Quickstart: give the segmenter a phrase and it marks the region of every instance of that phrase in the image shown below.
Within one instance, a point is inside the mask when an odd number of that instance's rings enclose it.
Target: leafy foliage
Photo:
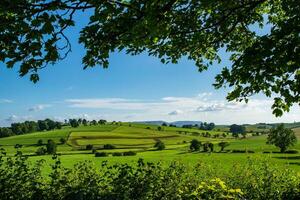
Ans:
[[[201,199],[297,199],[300,194],[300,178],[298,174],[288,170],[279,170],[275,167],[272,168],[266,161],[257,161],[249,160],[245,165],[236,165],[233,169],[236,173],[219,174],[202,163],[189,170],[187,167],[177,162],[173,162],[167,166],[162,165],[162,163],[153,163],[145,162],[140,159],[135,165],[121,164],[109,165],[107,161],[103,161],[98,170],[91,162],[82,162],[75,164],[73,168],[69,169],[63,167],[58,157],[53,155],[54,164],[51,167],[50,173],[46,175],[42,173],[44,162],[43,160],[33,163],[29,163],[26,156],[25,158],[20,151],[15,157],[8,157],[2,152],[0,159],[0,183],[1,199],[33,199],[48,200],[61,199],[65,200],[70,199],[77,199],[81,200],[86,199],[102,199],[106,200],[113,199],[134,199],[138,200],[153,199],[177,199],[182,200]]]
[[[290,146],[294,145],[297,141],[297,139],[293,130],[285,128],[283,124],[282,124],[275,128],[273,128],[271,129],[269,135],[268,133],[267,143],[269,144],[273,144],[277,147],[279,147],[281,152],[285,152],[289,146]]]
[[[220,51],[224,49],[231,54],[232,67],[224,67],[223,71],[216,77],[215,87],[220,88],[224,86],[234,87],[228,95],[227,100],[246,100],[251,95],[261,92],[267,96],[276,95],[273,106],[273,112],[277,117],[289,110],[292,105],[300,102],[300,89],[299,32],[299,18],[300,6],[297,0],[249,0],[241,1],[231,0],[225,1],[219,0],[209,1],[205,0],[193,1],[180,0],[160,1],[135,0],[125,1],[55,0],[48,1],[38,0],[3,0],[0,6],[0,60],[9,68],[20,65],[20,77],[30,73],[30,78],[34,83],[39,80],[38,71],[49,64],[53,64],[66,57],[71,50],[71,44],[65,33],[66,29],[75,25],[74,16],[75,12],[88,12],[90,16],[88,25],[81,30],[79,42],[83,44],[86,50],[83,60],[84,68],[102,65],[105,69],[109,64],[109,57],[112,52],[125,50],[127,54],[135,55],[145,52],[160,59],[162,63],[176,63],[183,57],[193,60],[201,72],[205,70],[215,62],[221,62]],[[253,23],[262,28],[268,25],[272,28],[268,34],[261,35],[253,30]]]

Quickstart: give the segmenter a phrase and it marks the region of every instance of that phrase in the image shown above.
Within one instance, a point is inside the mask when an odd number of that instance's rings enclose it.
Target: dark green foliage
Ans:
[[[48,140],[47,144],[46,145],[46,149],[48,154],[55,154],[56,152],[56,143],[52,140]]]
[[[83,125],[86,126],[88,125],[88,121],[85,119],[83,119],[82,122]]]
[[[0,138],[3,137],[8,137],[14,135],[18,135],[30,133],[40,131],[48,130],[59,129],[61,128],[61,124],[60,122],[56,122],[49,119],[44,119],[46,120],[38,120],[37,122],[33,121],[27,121],[20,123],[13,123],[12,122],[11,127],[8,127],[0,128]]]
[[[126,151],[128,152],[123,152],[123,156],[134,156],[138,153],[131,151]]]
[[[210,150],[210,152],[213,152],[214,150],[214,144],[212,143],[208,143],[208,146]]]
[[[229,146],[231,144],[229,142],[221,141],[223,142],[219,142],[218,145],[221,149],[220,151],[224,151],[225,147]]]
[[[60,140],[59,140],[61,144],[65,144],[66,143],[66,139],[64,138],[60,138]]]
[[[300,152],[296,150],[287,150],[283,153],[288,154],[298,154]]]
[[[244,164],[237,164],[225,174],[220,174],[204,164],[198,165],[192,168],[188,167],[178,162],[174,162],[166,166],[161,163],[153,163],[145,162],[141,159],[135,164],[117,164],[111,165],[106,161],[102,162],[97,170],[91,163],[86,161],[75,164],[71,169],[64,168],[61,164],[60,159],[53,155],[54,163],[51,168],[49,176],[45,177],[42,172],[43,167],[45,167],[43,160],[33,163],[29,163],[26,157],[22,156],[21,152],[18,152],[16,157],[4,157],[3,152],[0,156],[0,183],[1,199],[6,200],[10,199],[19,200],[27,199],[52,200],[60,199],[63,200],[82,200],[87,199],[92,200],[101,199],[106,200],[117,199],[115,200],[128,199],[142,200],[149,199],[180,199],[184,200],[203,199],[232,199],[236,200],[249,199],[282,199],[297,200],[300,194],[300,179],[299,174],[289,170],[284,170],[273,167],[267,162],[263,160],[249,160]]]
[[[108,153],[104,152],[96,152],[95,155],[95,157],[107,157],[108,155]]]
[[[190,150],[195,151],[199,151],[201,146],[201,142],[196,139],[193,139],[191,142],[190,146]]]
[[[235,149],[230,152],[232,153],[256,153],[254,151],[250,150],[243,150]]]
[[[238,137],[238,134],[242,134],[244,135],[246,131],[246,130],[245,126],[237,125],[238,124],[234,124],[230,126],[230,132],[232,133],[233,137]]]
[[[36,151],[36,155],[45,155],[47,153],[47,149],[44,147],[39,147]]]
[[[289,146],[293,146],[297,141],[297,139],[293,130],[285,128],[283,124],[282,124],[275,128],[273,128],[271,129],[269,135],[268,133],[267,143],[269,144],[273,144],[277,147],[279,147],[281,152],[285,152]]]
[[[93,145],[92,144],[88,144],[87,146],[86,144],[86,150],[92,150],[93,149]]]
[[[165,148],[165,144],[161,141],[159,140],[155,143],[154,148],[156,148],[158,150],[164,150]]]
[[[203,146],[203,150],[204,152],[208,152],[209,148],[209,143],[204,143]]]
[[[113,151],[112,156],[123,156],[123,153],[121,152],[114,152]]]
[[[158,132],[159,131],[162,131],[162,127],[158,126],[160,127],[157,127]]]
[[[43,145],[43,140],[41,139],[39,139],[37,143],[37,146],[39,146]]]
[[[77,119],[69,119],[69,124],[72,125],[70,126],[74,128],[79,127],[80,124],[79,123]]]
[[[205,123],[201,123],[199,127],[200,130],[213,130],[215,126],[215,124],[211,122],[212,123],[203,122]]]
[[[117,147],[111,144],[105,144],[103,147],[103,149],[115,149]]]
[[[261,92],[269,98],[272,94],[277,94],[273,106],[273,113],[277,116],[281,115],[295,103],[299,103],[300,74],[299,69],[299,25],[300,20],[297,16],[300,11],[300,6],[298,0],[277,0],[273,1],[261,0],[254,0],[240,1],[232,0],[166,1],[153,2],[144,0],[140,1],[101,1],[75,0],[47,1],[41,0],[12,2],[8,0],[4,0],[0,6],[0,50],[0,59],[8,68],[21,67],[18,71],[21,77],[30,74],[30,80],[36,83],[39,79],[38,70],[63,59],[71,50],[71,44],[65,33],[66,29],[75,25],[74,15],[78,12],[85,12],[83,16],[87,17],[88,23],[80,32],[79,42],[85,47],[86,53],[82,60],[85,68],[101,65],[106,69],[109,65],[109,58],[112,52],[125,50],[126,54],[135,55],[146,52],[151,56],[155,56],[163,63],[176,63],[183,57],[193,60],[200,71],[205,70],[214,63],[222,61],[220,51],[223,47],[230,55],[231,66],[226,66],[216,78],[215,88],[220,88],[224,86],[233,87],[232,91],[228,94],[227,99],[242,101],[255,94]],[[263,28],[267,25],[270,32],[263,34],[253,31],[253,23]]]

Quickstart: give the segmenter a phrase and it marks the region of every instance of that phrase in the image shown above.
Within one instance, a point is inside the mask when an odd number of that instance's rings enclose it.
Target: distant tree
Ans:
[[[105,149],[115,149],[117,147],[111,144],[106,144],[102,147]]]
[[[48,130],[49,128],[47,123],[45,122],[47,121],[42,120],[38,120],[38,127],[40,131]]]
[[[65,144],[66,143],[66,139],[64,138],[60,138],[60,142],[61,144]]]
[[[45,155],[47,153],[47,149],[45,147],[41,147],[36,150],[36,155]]]
[[[92,144],[88,144],[87,146],[86,144],[86,150],[92,150],[93,149],[93,145]]]
[[[224,151],[225,147],[229,146],[229,142],[221,141],[223,142],[219,142],[218,145],[221,149],[220,151]]]
[[[78,120],[79,125],[80,124],[82,124],[82,120],[83,121],[80,117]]]
[[[39,139],[37,143],[38,146],[42,146],[43,144],[43,140],[41,139]]]
[[[100,119],[98,122],[98,124],[103,125],[107,123],[107,121],[103,119]]]
[[[71,126],[71,127],[75,128],[79,126],[79,124],[77,120],[75,119],[69,119],[69,123]]]
[[[157,126],[157,130],[160,131],[162,130],[162,127],[159,126],[158,128]]]
[[[196,139],[193,139],[191,142],[190,146],[190,150],[195,151],[199,151],[201,146],[201,142]]]
[[[267,139],[267,144],[273,144],[277,147],[281,149],[280,150],[282,153],[286,151],[289,146],[293,146],[297,141],[297,139],[293,130],[286,128],[285,128],[283,124],[282,124],[275,128],[273,128],[271,129]]]
[[[86,119],[84,119],[83,118],[82,123],[85,127],[86,125],[87,127],[88,123]]]
[[[56,129],[61,129],[62,127],[62,123],[60,122],[56,122]]]
[[[232,124],[230,127],[230,132],[234,135],[232,136],[236,137],[236,135],[240,134],[244,134],[246,131],[245,126],[238,125],[236,124]]]
[[[46,147],[47,153],[50,154],[55,154],[56,152],[56,144],[53,140],[49,139],[51,140],[48,140]]]
[[[154,147],[158,149],[156,150],[164,150],[165,149],[165,145],[162,141],[158,140],[155,144]]]
[[[91,123],[91,125],[97,125],[97,121],[96,120],[92,120]]]
[[[208,152],[209,147],[209,143],[204,143],[203,146],[203,150],[204,152]]]
[[[146,129],[150,130],[151,128],[150,127],[146,127]]]
[[[0,128],[0,138],[4,137],[8,137],[14,134],[10,128],[9,128],[3,127],[5,128]]]
[[[162,126],[168,126],[167,123],[163,122],[165,123],[162,123]]]
[[[226,135],[228,134],[224,133],[223,132],[222,137],[226,138],[228,136]]]
[[[214,144],[212,143],[208,143],[208,146],[210,150],[210,152],[213,152],[214,150]]]

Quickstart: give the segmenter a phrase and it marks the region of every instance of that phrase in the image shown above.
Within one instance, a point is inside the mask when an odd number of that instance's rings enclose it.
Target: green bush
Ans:
[[[158,150],[164,150],[165,148],[165,144],[161,141],[159,140],[155,143],[154,148],[156,148]]]
[[[95,155],[95,157],[107,157],[108,155],[108,153],[104,152],[96,152]]]
[[[123,153],[121,152],[115,152],[111,154],[113,155],[111,156],[123,156]]]
[[[110,144],[106,144],[102,147],[105,149],[115,149],[116,147],[114,145]]]
[[[137,163],[123,164],[118,163],[113,165],[104,160],[96,169],[92,163],[87,161],[78,163],[71,168],[64,168],[57,156],[53,156],[53,164],[46,178],[42,170],[45,166],[45,162],[42,160],[31,163],[18,150],[16,157],[6,157],[4,151],[0,156],[0,182],[1,200],[11,199],[18,200],[28,199],[51,200],[61,199],[62,200],[82,200],[86,199],[93,200],[99,199],[108,200],[114,199],[119,200],[123,199],[146,200],[162,199],[166,200],[170,199],[187,200],[209,199],[213,200],[228,199],[240,200],[249,199],[271,199],[294,200],[299,199],[300,193],[300,174],[286,169],[279,169],[275,167],[266,160],[253,160],[249,159],[245,164],[237,164],[226,172],[221,173],[202,163],[192,168],[186,166],[178,162],[173,162],[168,165],[160,163],[155,163],[145,162],[140,159]]]
[[[36,155],[45,155],[47,153],[47,149],[45,147],[41,147],[36,150]]]
[[[86,150],[92,150],[93,149],[93,145],[92,144],[88,144],[87,146],[86,144]]]
[[[130,151],[126,151],[128,152],[123,152],[123,156],[135,156],[136,154],[136,152]]]

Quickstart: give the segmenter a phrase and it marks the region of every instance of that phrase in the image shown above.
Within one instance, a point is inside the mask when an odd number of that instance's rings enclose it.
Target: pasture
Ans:
[[[230,169],[235,163],[243,163],[250,159],[260,160],[267,160],[271,163],[280,168],[290,168],[300,172],[300,154],[286,154],[276,153],[279,151],[275,146],[266,144],[266,135],[253,136],[252,132],[257,129],[251,127],[246,138],[234,138],[223,129],[219,130],[207,131],[196,129],[188,129],[173,127],[162,127],[162,130],[158,130],[158,126],[141,124],[127,123],[110,124],[93,126],[81,126],[77,128],[64,127],[60,130],[47,131],[9,137],[0,139],[0,147],[5,149],[7,156],[11,156],[16,153],[15,144],[23,146],[19,149],[33,161],[42,159],[46,160],[46,164],[45,171],[50,168],[49,165],[53,162],[50,155],[37,156],[35,152],[40,146],[37,145],[38,140],[42,140],[45,145],[48,139],[54,140],[57,145],[57,151],[62,163],[66,167],[71,167],[76,163],[82,161],[92,161],[96,166],[106,159],[110,164],[118,163],[134,163],[140,158],[150,162],[160,162],[168,164],[173,161],[179,161],[189,166],[193,166],[200,163],[204,163],[221,170],[225,170]],[[214,152],[190,152],[189,148],[191,139],[197,139],[203,143],[210,142],[214,144]],[[125,152],[132,151],[138,154],[134,156],[113,156],[113,152]],[[160,152],[153,147],[157,141],[161,141],[165,144],[166,148]],[[225,148],[226,152],[220,152],[220,148],[217,144],[222,141],[227,141],[230,145]],[[94,152],[105,152],[109,155],[106,157],[95,157]],[[298,142],[295,146],[290,148],[300,151],[300,143]],[[113,149],[103,149],[106,144],[115,146]],[[300,128],[294,129],[298,138],[300,138]],[[67,141],[63,144],[59,143],[62,137]],[[92,146],[93,150],[87,148],[88,145]],[[208,133],[210,136],[202,136]],[[263,129],[261,132],[267,131]],[[247,151],[244,153],[239,151]]]

